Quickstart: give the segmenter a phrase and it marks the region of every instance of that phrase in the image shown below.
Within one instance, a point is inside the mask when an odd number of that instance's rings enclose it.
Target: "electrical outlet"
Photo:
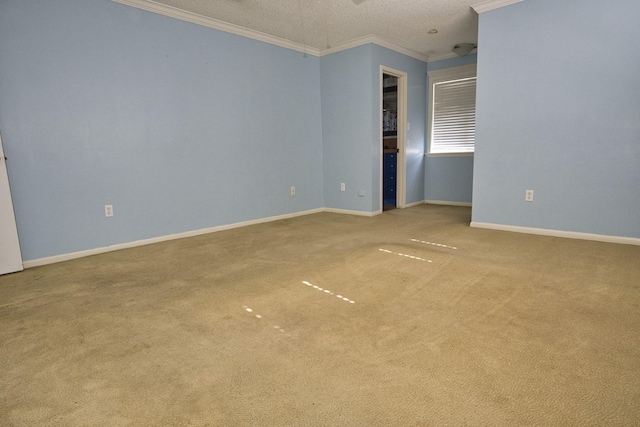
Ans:
[[[345,183],[341,183],[340,186],[340,190],[342,191],[346,191],[346,187]]]
[[[295,186],[291,186],[290,190],[290,194],[291,196],[295,196],[296,194],[296,188]]]
[[[526,190],[525,195],[525,201],[530,202],[532,202],[534,198],[534,191],[532,190]]]
[[[105,205],[105,217],[113,217],[113,206],[111,205]]]

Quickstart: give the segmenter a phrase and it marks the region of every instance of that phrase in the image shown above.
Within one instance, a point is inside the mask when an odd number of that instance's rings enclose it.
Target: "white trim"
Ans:
[[[120,244],[37,259],[23,262],[23,268],[31,268],[114,251],[142,246],[167,241],[191,237],[226,230],[313,214],[322,212],[370,217],[382,214],[381,210],[373,212],[358,211],[328,208],[320,208],[311,210],[225,225],[207,228]],[[567,238],[640,246],[640,238],[633,238],[553,230],[495,224],[489,223],[471,222],[471,227],[503,231]],[[428,204],[471,207],[471,203],[446,201],[426,200],[422,202],[417,202],[406,205],[405,208],[412,207],[422,204]]]
[[[640,246],[640,238],[625,237],[576,232],[562,231],[558,230],[535,228],[488,223],[476,222],[471,222],[471,227],[488,229],[502,231],[530,234],[573,239],[596,241],[610,243],[633,245]]]
[[[373,39],[371,43],[378,45],[405,55],[422,61],[427,62],[429,58],[428,56],[403,47],[394,43],[384,39],[378,36],[372,35]]]
[[[9,179],[1,134],[0,137],[0,237],[2,240],[0,251],[0,275],[6,274],[23,270],[23,264],[12,199]]]
[[[446,201],[436,200],[425,200],[424,203],[427,204],[439,205],[454,206],[467,207],[471,207],[473,203],[467,202]]]
[[[368,44],[374,43],[374,35],[367,35],[332,47],[321,50],[319,54],[320,57],[328,55],[353,48],[361,46]]]
[[[382,65],[380,67],[380,79],[379,83],[380,91],[379,113],[380,118],[379,131],[379,153],[380,159],[379,163],[380,179],[379,185],[380,197],[380,206],[382,207],[384,198],[383,191],[383,131],[382,126],[383,116],[383,74],[391,75],[397,78],[397,104],[398,108],[397,125],[397,146],[398,152],[396,174],[396,207],[401,208],[405,208],[406,198],[406,163],[407,117],[408,109],[407,99],[408,73]]]
[[[130,6],[155,13],[184,21],[248,38],[260,41],[315,56],[319,56],[320,51],[315,48],[306,46],[289,40],[221,21],[216,19],[155,2],[152,0],[111,0],[114,2]]]
[[[479,14],[514,4],[524,1],[522,0],[488,0],[471,6],[470,7]]]
[[[453,58],[457,58],[459,57],[455,52],[451,51],[446,53],[441,54],[429,55],[428,58],[427,62],[430,62],[428,63],[444,60]]]
[[[422,201],[414,202],[406,204],[405,204],[404,208],[409,208],[425,204],[426,203],[423,199]]]
[[[275,221],[324,212],[342,214],[372,217],[383,212],[380,211],[372,212],[368,212],[326,208],[315,209],[246,221],[230,224],[189,231],[181,233],[167,235],[103,247],[26,261],[23,262],[24,268],[29,268],[51,264],[70,260],[119,250],[137,247],[167,241],[191,237],[248,226]]]
[[[401,46],[375,35],[368,35],[325,49],[319,49],[311,47],[282,38],[222,21],[212,18],[156,2],[152,0],[111,0],[114,2],[126,5],[173,18],[214,29],[294,50],[314,56],[323,56],[360,46],[368,44],[374,44],[384,47],[413,58],[426,62],[429,58],[428,56]]]
[[[367,44],[375,44],[381,46],[421,61],[426,62],[430,58],[428,56],[403,47],[380,37],[375,35],[368,35],[325,49],[320,50],[320,57]]]
[[[370,212],[362,211],[348,210],[333,208],[325,208],[320,211],[330,213],[343,214],[359,216],[372,217],[381,214],[382,212],[381,210]]]
[[[189,231],[180,233],[167,235],[109,246],[70,253],[32,260],[24,262],[25,268],[33,267],[60,262],[83,257],[109,252],[151,244],[172,240],[180,239],[242,227],[297,217],[317,213],[324,212],[324,208],[310,210],[304,211],[235,223]]]

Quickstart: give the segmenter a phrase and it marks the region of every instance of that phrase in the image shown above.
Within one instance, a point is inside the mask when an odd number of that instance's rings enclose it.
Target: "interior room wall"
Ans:
[[[426,108],[426,94],[427,88],[425,78],[428,63],[381,46],[373,45],[372,78],[373,131],[374,135],[372,152],[374,156],[373,183],[380,182],[380,169],[374,166],[379,162],[380,150],[379,130],[381,129],[380,114],[380,66],[386,66],[407,73],[407,121],[409,126],[405,150],[406,156],[406,204],[412,204],[421,202],[425,199],[424,176],[425,171],[424,167]],[[376,193],[378,198],[372,201],[374,209],[379,209],[380,194]]]
[[[319,58],[132,8],[106,0],[59,0],[52,2],[11,0],[0,2],[0,122],[24,261],[155,237],[323,207],[322,135]],[[113,204],[114,216],[106,219],[103,208]],[[296,186],[296,197],[290,196],[290,186]]]
[[[473,173],[474,155],[464,157],[425,157],[425,175],[424,179],[425,195],[425,200],[430,201],[464,203],[471,203],[473,190]],[[470,64],[477,62],[477,54],[474,53],[466,56],[431,62],[427,66],[427,71],[440,70]],[[428,122],[425,134],[425,152],[428,152]],[[428,82],[426,92],[427,100],[424,104],[428,104]],[[430,105],[427,105],[426,117]]]
[[[637,19],[640,14],[640,3],[634,0],[618,0],[608,4],[595,0],[538,0],[523,2],[480,14],[477,102],[477,138],[474,164],[473,223],[506,225],[636,238],[640,238],[640,107],[639,50],[635,48],[640,42]],[[534,202],[525,202],[525,190],[534,190]]]
[[[320,58],[103,0],[62,0],[42,3],[13,0],[0,3],[0,125],[3,135],[24,262],[179,233],[327,207],[370,214],[380,211],[380,119],[379,104],[380,64],[408,73],[408,95],[407,204],[424,200],[424,136],[426,116],[426,63],[371,43]],[[105,218],[104,205],[113,205],[114,217]],[[291,185],[296,187],[296,197],[289,194]],[[340,192],[340,182],[346,183],[346,192]]]
[[[372,85],[373,79],[371,69],[373,44],[368,44],[320,57],[320,61],[324,176],[324,205],[328,208],[371,213],[373,197],[378,197],[379,188],[373,186],[372,175],[374,156],[372,152],[373,130],[372,105],[373,101]],[[340,183],[345,183],[345,192],[341,191]],[[360,190],[365,193],[364,197],[357,196]]]
[[[425,83],[426,63],[422,61],[374,44],[368,44],[321,57],[321,76],[325,199],[326,207],[368,213],[381,211],[380,174],[381,141],[380,94],[381,80],[380,69],[382,65],[407,73],[408,84],[407,103],[407,116],[412,128],[407,133],[408,140],[406,178],[407,186],[407,203],[421,202],[424,198],[423,173],[425,106]],[[346,185],[346,191],[340,191],[340,185],[343,181]],[[363,197],[358,192],[365,192]]]

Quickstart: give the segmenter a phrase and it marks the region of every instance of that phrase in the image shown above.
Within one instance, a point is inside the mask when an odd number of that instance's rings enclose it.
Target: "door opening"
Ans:
[[[6,160],[3,149],[1,135],[0,137],[0,242],[3,242],[0,246],[0,274],[4,274],[22,270],[23,268],[14,213],[11,196],[6,165]]]
[[[382,143],[383,147],[383,166],[382,170],[383,178],[383,211],[395,209],[397,205],[397,199],[396,195],[397,191],[397,155],[398,151],[397,142],[397,86],[398,78],[389,74],[383,73],[382,124],[383,139]]]
[[[402,72],[385,67],[381,67],[381,164],[381,205],[383,211],[405,207],[405,152],[406,130],[406,108],[407,74]]]

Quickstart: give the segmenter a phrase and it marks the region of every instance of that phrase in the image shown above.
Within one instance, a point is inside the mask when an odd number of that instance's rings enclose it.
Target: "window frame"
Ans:
[[[477,66],[475,63],[466,65],[430,71],[428,71],[429,88],[428,101],[428,131],[427,136],[428,140],[427,149],[427,157],[472,157],[475,152],[475,137],[474,140],[474,152],[459,152],[437,153],[432,153],[432,138],[434,107],[434,85],[440,83],[456,80],[471,78],[476,78],[477,84]]]

